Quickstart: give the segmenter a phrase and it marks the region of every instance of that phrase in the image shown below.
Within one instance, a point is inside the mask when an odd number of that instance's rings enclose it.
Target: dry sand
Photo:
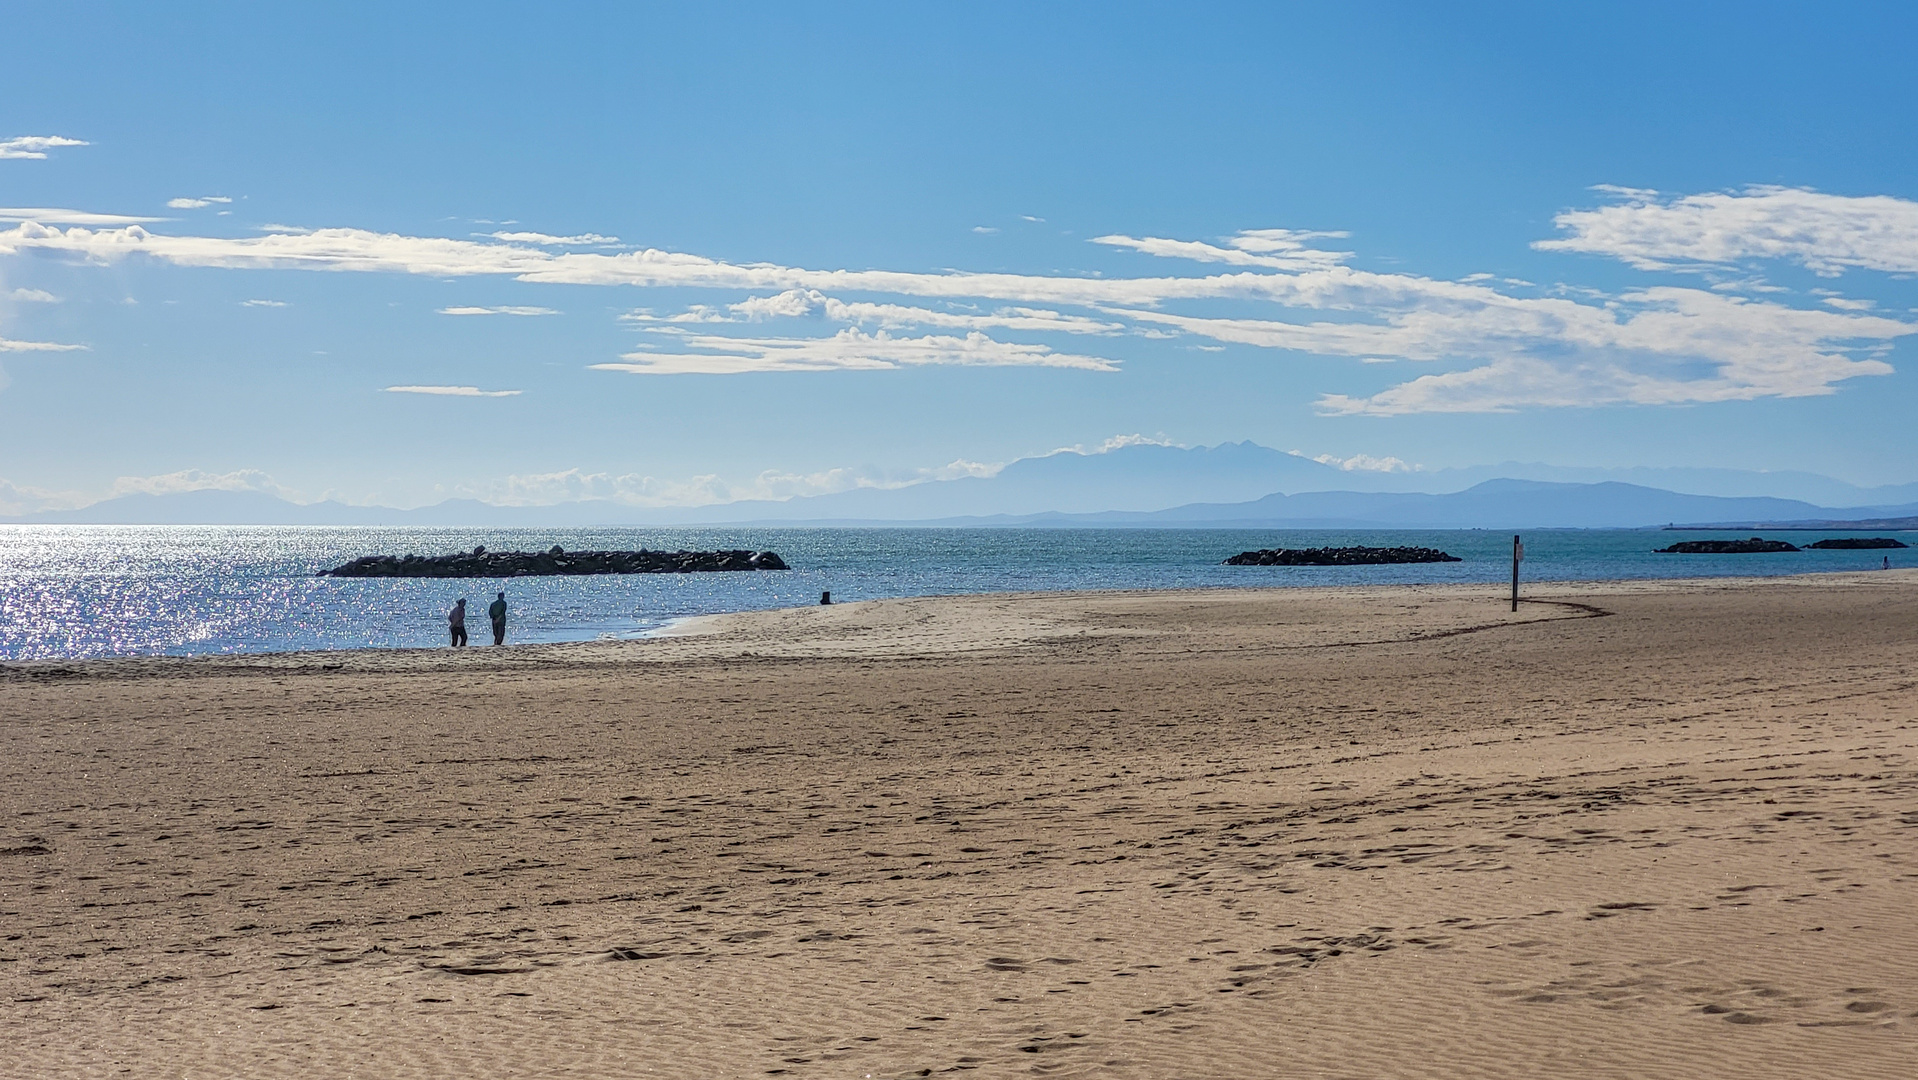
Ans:
[[[664,640],[562,646],[0,666],[0,1029],[0,1075],[42,1077],[902,1077],[1908,1077],[1918,1073],[1918,572],[1543,588],[1514,616],[1492,588],[1452,588],[1008,596],[887,602],[708,619]]]

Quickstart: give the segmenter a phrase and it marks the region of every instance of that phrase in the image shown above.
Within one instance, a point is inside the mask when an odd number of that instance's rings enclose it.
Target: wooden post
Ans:
[[[1513,535],[1512,572],[1511,611],[1515,613],[1518,609],[1519,595],[1519,578],[1520,562],[1522,555],[1522,543],[1519,535]]]

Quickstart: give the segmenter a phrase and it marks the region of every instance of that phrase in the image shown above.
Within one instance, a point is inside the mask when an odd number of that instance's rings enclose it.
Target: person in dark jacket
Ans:
[[[466,599],[462,597],[448,613],[448,619],[452,647],[464,647],[467,643],[467,632],[465,627]]]
[[[503,645],[506,636],[507,616],[508,607],[503,590],[488,608],[488,613],[491,623],[495,646]]]

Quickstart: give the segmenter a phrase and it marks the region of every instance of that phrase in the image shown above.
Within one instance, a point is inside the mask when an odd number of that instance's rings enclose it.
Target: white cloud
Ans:
[[[40,303],[58,303],[61,298],[43,290],[21,287],[13,290],[8,294],[9,298],[18,301]]]
[[[998,227],[982,226],[975,226],[970,230],[976,234],[986,235],[995,234],[1000,231]]]
[[[384,387],[384,392],[463,397],[482,397],[491,398],[515,396],[522,394],[521,390],[503,390],[489,391],[470,386],[416,385]]]
[[[1394,456],[1377,457],[1362,453],[1343,458],[1329,454],[1307,455],[1296,449],[1287,452],[1298,457],[1307,457],[1311,460],[1345,471],[1365,471],[1395,473],[1405,473],[1423,471],[1420,466],[1414,465]]]
[[[28,207],[0,208],[0,222],[29,222],[47,225],[102,226],[133,225],[158,222],[166,219],[152,217],[99,213],[60,208]]]
[[[1640,269],[1684,269],[1733,264],[1746,259],[1781,259],[1799,263],[1820,274],[1836,275],[1851,267],[1905,273],[1918,271],[1918,203],[1889,196],[1838,196],[1797,188],[1754,186],[1734,192],[1715,192],[1660,200],[1658,192],[1635,189],[1603,189],[1624,199],[1621,204],[1558,214],[1554,223],[1570,236],[1534,242],[1535,249],[1600,254],[1620,259]]]
[[[230,197],[220,196],[207,196],[203,197],[180,197],[168,200],[166,204],[171,209],[192,209],[203,208],[212,204],[229,204],[233,201]]]
[[[85,504],[88,500],[74,494],[57,492],[37,487],[16,484],[6,480],[0,480],[0,515],[23,515],[49,509],[66,509]],[[0,389],[5,389],[6,379],[4,371],[0,369]]]
[[[883,330],[871,335],[850,327],[829,338],[785,338],[759,339],[689,334],[677,339],[688,351],[627,353],[623,363],[594,364],[593,369],[646,374],[727,374],[780,371],[875,370],[934,365],[981,366],[1041,366],[1103,371],[1117,371],[1116,362],[1096,357],[1057,353],[1047,346],[1001,342],[974,331],[963,338],[932,335],[915,338],[893,338]]]
[[[1292,271],[1324,269],[1339,265],[1351,257],[1352,253],[1325,251],[1308,246],[1307,241],[1324,238],[1343,238],[1349,235],[1343,232],[1300,231],[1281,229],[1244,230],[1226,241],[1226,247],[1201,242],[1109,235],[1092,238],[1091,242],[1109,246],[1128,248],[1152,255],[1244,266],[1257,266]]]
[[[1135,277],[823,270],[767,264],[740,265],[668,251],[568,252],[512,244],[331,229],[243,238],[158,235],[136,225],[98,229],[32,220],[0,231],[0,255],[34,249],[106,262],[138,255],[179,265],[247,269],[292,268],[440,276],[510,275],[521,282],[729,290],[749,297],[662,316],[644,310],[622,317],[660,332],[700,325],[808,315],[856,325],[835,337],[730,337],[681,333],[670,348],[642,348],[601,369],[649,373],[885,369],[924,364],[1056,366],[1113,371],[1111,359],[1055,352],[1048,345],[994,340],[983,332],[1185,334],[1199,339],[1372,361],[1417,361],[1437,369],[1367,397],[1329,392],[1318,403],[1324,412],[1381,414],[1623,404],[1668,404],[1831,393],[1846,378],[1889,373],[1884,350],[1918,325],[1842,303],[1807,309],[1699,288],[1651,287],[1613,297],[1571,284],[1543,294],[1512,295],[1499,280],[1443,281],[1410,274],[1362,271],[1343,264],[1350,255],[1314,246],[1329,233],[1251,229],[1220,243],[1105,236],[1101,244],[1236,267],[1204,276]],[[1221,299],[1264,306],[1255,318],[1198,317],[1177,310],[1188,301]],[[1831,199],[1788,189],[1754,189],[1743,195],[1699,197],[1718,200]],[[849,293],[950,302],[952,310],[895,302],[839,299]],[[968,331],[966,336],[892,337],[886,330],[910,326]],[[1540,245],[1570,251],[1600,233],[1573,220],[1574,237]],[[1658,203],[1646,192],[1624,192],[1635,205],[1668,210],[1686,200]],[[1821,249],[1806,265],[1838,265],[1831,250]],[[1871,265],[1899,265],[1880,250]],[[1848,257],[1865,266],[1862,241]],[[1755,241],[1713,249],[1756,249]]]
[[[0,140],[0,159],[43,159],[47,157],[46,150],[54,148],[76,147],[91,145],[85,141],[58,136],[20,136]]]
[[[916,326],[935,326],[959,329],[1008,329],[1106,335],[1122,334],[1127,329],[1124,324],[1065,314],[1054,310],[1019,307],[1002,307],[988,314],[972,314],[932,310],[928,308],[867,302],[846,302],[812,290],[789,290],[772,296],[754,297],[728,306],[729,310],[752,321],[781,317],[797,317],[818,314],[832,321],[871,324],[889,328]],[[710,316],[710,309],[695,308],[703,317],[683,321],[728,321]]]
[[[137,494],[161,495],[200,490],[258,491],[289,498],[292,493],[274,481],[270,475],[256,469],[244,469],[226,473],[211,473],[198,469],[188,469],[171,473],[141,477],[119,477],[113,482],[107,497]]]
[[[268,299],[250,299],[242,302],[242,306],[254,307],[277,308],[282,308],[290,305],[286,302]]]
[[[0,338],[0,352],[56,352],[84,350],[89,348],[85,345],[15,340]]]
[[[536,232],[513,232],[502,231],[482,234],[498,240],[514,243],[526,243],[544,246],[616,246],[620,244],[619,238],[592,233],[588,233],[572,236],[561,236]]]
[[[557,310],[545,307],[529,306],[493,306],[489,307],[471,306],[439,308],[437,313],[444,315],[463,316],[496,315],[523,316],[540,316],[561,314]]]

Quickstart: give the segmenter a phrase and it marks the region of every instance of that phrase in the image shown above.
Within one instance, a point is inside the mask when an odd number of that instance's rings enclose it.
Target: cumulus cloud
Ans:
[[[848,328],[829,338],[750,338],[689,334],[676,338],[680,351],[639,351],[623,355],[623,362],[590,365],[593,369],[644,374],[733,374],[750,372],[851,370],[874,370],[937,365],[978,366],[1032,366],[1117,371],[1117,363],[1103,358],[1054,352],[1049,346],[998,341],[976,331],[962,337],[931,335],[914,338],[894,338],[882,330],[870,335],[857,328]]]
[[[48,149],[84,146],[91,145],[85,141],[58,136],[19,136],[0,140],[0,159],[46,159]]]
[[[531,306],[462,306],[438,309],[438,313],[443,315],[464,316],[497,315],[522,316],[540,316],[561,314],[557,310],[545,307]]]
[[[48,510],[72,509],[86,505],[96,500],[78,492],[60,491],[0,480],[0,515],[22,515]],[[4,389],[6,381],[4,372],[0,370],[0,389]]]
[[[229,204],[233,201],[230,197],[220,196],[206,196],[202,197],[180,197],[168,200],[166,204],[170,209],[198,209],[214,204]]]
[[[213,473],[198,469],[188,469],[165,474],[140,477],[119,477],[112,484],[107,497],[135,494],[163,495],[202,490],[257,491],[290,498],[294,494],[280,485],[267,473],[254,469],[243,469],[225,473]]]
[[[385,387],[383,392],[445,396],[494,398],[516,396],[522,394],[521,389],[488,391],[472,386],[424,385],[401,385]]]
[[[1918,271],[1918,203],[1889,196],[1838,196],[1801,188],[1755,186],[1736,191],[1663,198],[1655,190],[1602,188],[1623,200],[1616,205],[1561,213],[1553,220],[1568,236],[1533,243],[1540,250],[1599,254],[1617,258],[1641,269],[1688,269],[1731,264],[1750,259],[1780,259],[1798,263],[1822,275],[1836,275],[1851,268],[1907,273]]]
[[[44,303],[58,303],[60,298],[43,290],[22,287],[13,289],[8,295],[10,299],[23,302]]]

